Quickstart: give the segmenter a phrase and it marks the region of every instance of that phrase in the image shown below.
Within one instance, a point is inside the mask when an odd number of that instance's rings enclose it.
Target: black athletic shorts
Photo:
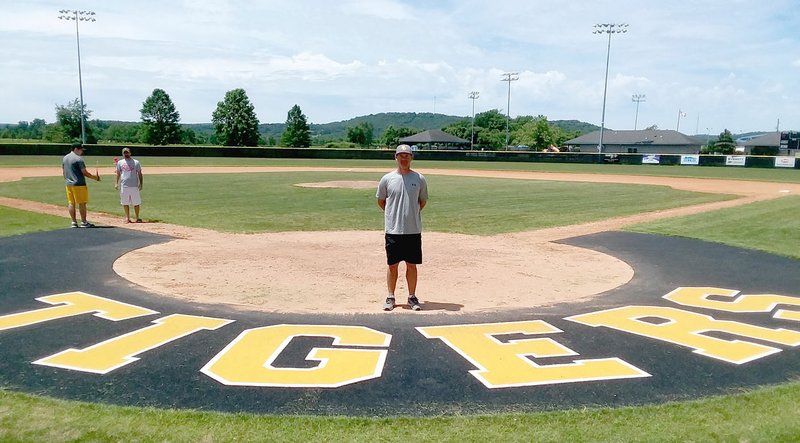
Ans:
[[[393,265],[402,261],[413,264],[422,264],[422,249],[421,234],[387,234],[385,236],[385,246],[387,258],[387,265]]]

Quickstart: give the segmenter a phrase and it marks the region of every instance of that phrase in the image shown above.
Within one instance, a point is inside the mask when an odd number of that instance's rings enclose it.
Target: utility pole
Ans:
[[[506,149],[508,149],[509,143],[509,131],[510,109],[510,100],[511,86],[511,82],[519,80],[519,72],[510,72],[505,74],[504,72],[502,81],[508,82],[508,89],[507,114],[506,134],[505,145]]]
[[[474,132],[475,110],[475,100],[479,98],[479,91],[471,91],[468,97],[472,100],[472,114],[471,137],[471,150],[474,150]]]

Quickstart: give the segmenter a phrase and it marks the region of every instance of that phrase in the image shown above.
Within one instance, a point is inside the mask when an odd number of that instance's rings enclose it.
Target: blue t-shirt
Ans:
[[[69,186],[86,186],[86,181],[82,171],[86,168],[85,163],[81,157],[73,152],[71,152],[65,156],[62,161],[62,167],[66,185]]]

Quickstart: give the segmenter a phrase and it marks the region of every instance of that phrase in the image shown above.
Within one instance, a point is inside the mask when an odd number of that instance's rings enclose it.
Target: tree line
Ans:
[[[252,104],[243,88],[235,89],[227,92],[212,114],[213,136],[206,138],[200,136],[191,129],[180,125],[180,115],[169,95],[164,90],[156,88],[144,101],[140,110],[141,123],[132,124],[123,122],[116,123],[90,119],[92,112],[76,98],[65,105],[55,105],[56,121],[48,125],[43,119],[37,118],[31,122],[21,121],[15,126],[8,126],[0,130],[0,138],[39,140],[57,143],[73,143],[81,141],[81,115],[86,123],[85,134],[87,143],[96,145],[99,141],[118,143],[140,143],[152,145],[189,144],[215,144],[229,146],[251,146],[266,145],[269,141],[261,137],[258,128],[259,122]],[[295,105],[288,112],[285,130],[280,140],[281,146],[306,147],[312,145],[308,121],[299,106]]]
[[[417,127],[388,125],[379,135],[370,121],[362,120],[347,127],[343,138],[321,142],[312,136],[308,119],[299,106],[295,104],[288,112],[281,137],[265,136],[259,132],[259,123],[255,110],[244,89],[238,88],[227,92],[212,114],[213,134],[198,133],[191,128],[180,124],[180,115],[167,92],[156,88],[144,101],[140,110],[140,122],[110,122],[90,119],[92,111],[81,105],[77,98],[65,105],[55,105],[56,121],[50,124],[39,118],[0,129],[0,138],[39,140],[57,143],[73,143],[81,140],[81,113],[86,123],[86,142],[92,144],[100,142],[112,143],[160,145],[183,144],[207,144],[229,146],[263,146],[308,147],[313,144],[334,147],[357,147],[396,146],[401,138],[421,132]],[[509,120],[497,108],[474,115],[474,120],[469,118],[460,119],[441,128],[445,132],[472,142],[476,149],[498,150],[506,148],[507,129],[509,145],[524,145],[534,149],[544,149],[551,145],[560,146],[563,142],[584,132],[580,130],[566,130],[547,121],[545,116],[519,116]]]

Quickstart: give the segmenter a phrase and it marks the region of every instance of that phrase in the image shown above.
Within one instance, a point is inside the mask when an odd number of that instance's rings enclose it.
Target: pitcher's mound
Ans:
[[[276,312],[311,313],[379,313],[386,294],[386,268],[383,233],[358,231],[268,233],[248,235],[203,231],[186,238],[148,247],[125,254],[114,263],[114,270],[123,277],[157,293],[203,303],[226,303],[249,309]],[[541,240],[531,233],[502,235],[488,237],[441,233],[423,233],[424,264],[420,265],[417,295],[422,303],[424,313],[467,313],[531,307],[583,300],[626,283],[634,276],[632,268],[618,259],[598,252]],[[402,264],[396,294],[399,305],[404,303],[408,293],[405,283],[405,269]],[[412,312],[397,308],[394,312]]]

